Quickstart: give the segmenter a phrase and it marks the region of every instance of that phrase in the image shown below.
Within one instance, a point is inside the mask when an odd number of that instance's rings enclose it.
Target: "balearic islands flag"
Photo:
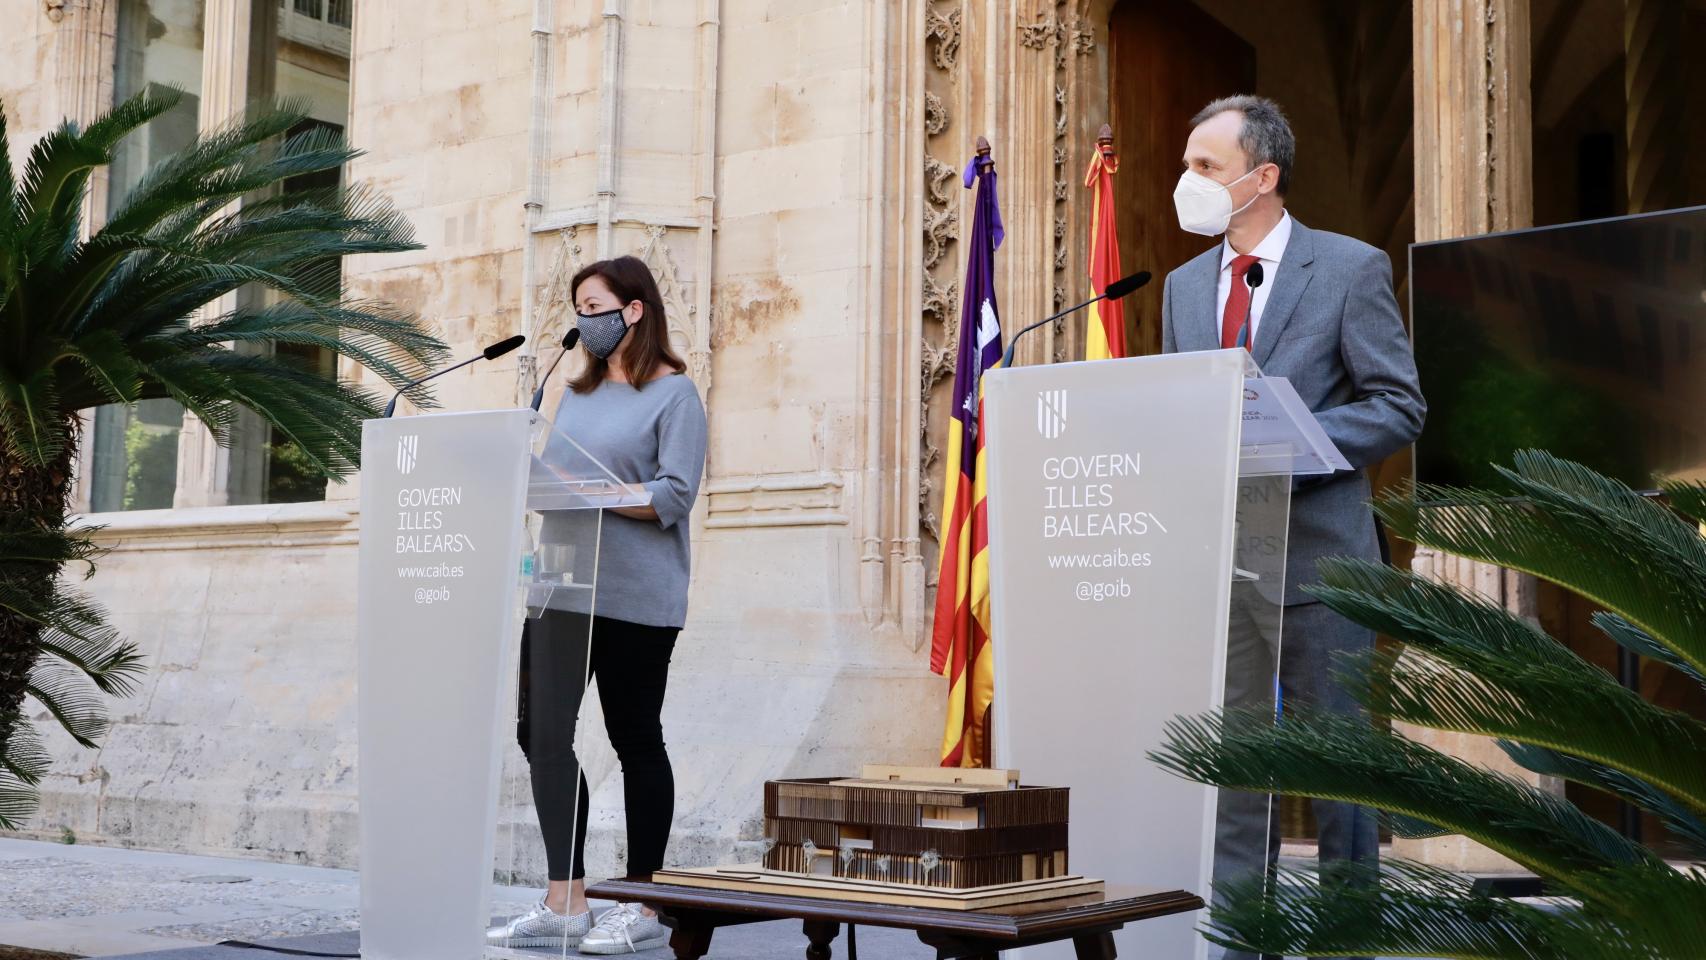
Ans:
[[[931,651],[931,668],[951,681],[940,765],[973,767],[989,765],[988,712],[993,696],[994,661],[990,635],[989,578],[981,389],[981,374],[1000,365],[1003,349],[993,281],[994,254],[1003,237],[992,160],[981,154],[968,163],[964,175],[964,187],[977,189],[962,310],[946,460],[939,577]]]
[[[1101,141],[1094,152],[1085,179],[1085,186],[1092,191],[1089,246],[1089,276],[1092,296],[1104,293],[1108,285],[1121,276],[1112,178],[1119,164],[1110,142]],[[1119,300],[1106,299],[1090,305],[1085,356],[1088,360],[1126,357],[1123,305]]]

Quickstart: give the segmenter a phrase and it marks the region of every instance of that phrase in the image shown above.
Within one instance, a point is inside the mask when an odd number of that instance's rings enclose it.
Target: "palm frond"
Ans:
[[[1551,908],[1475,893],[1468,877],[1409,861],[1390,861],[1381,868],[1346,863],[1325,865],[1319,879],[1301,871],[1283,869],[1265,882],[1259,876],[1217,888],[1217,902],[1211,906],[1205,937],[1224,946],[1277,955],[1311,957],[1358,955],[1515,960],[1663,960],[1696,955],[1691,947],[1681,953],[1673,949],[1691,932],[1700,933],[1701,902],[1692,883],[1662,865],[1599,872],[1586,881],[1593,898],[1588,905]],[[1651,895],[1683,916],[1655,918],[1650,907],[1630,912],[1621,907],[1637,892]]]
[[[51,760],[37,731],[26,721],[21,721],[0,746],[0,829],[20,830],[38,806],[37,786],[50,768]]]
[[[1663,482],[1661,486],[1671,507],[1698,523],[1706,523],[1706,483],[1671,480]]]
[[[1697,682],[1706,685],[1706,675],[1682,658],[1669,648],[1659,643],[1643,630],[1618,615],[1604,611],[1596,611],[1590,618],[1592,623],[1616,643],[1639,656],[1658,661],[1679,671]]]
[[[51,463],[63,451],[68,438],[65,417],[60,401],[54,367],[37,367],[23,379],[15,379],[0,367],[0,430],[5,434],[0,439],[9,454],[21,461],[40,464]]]
[[[1482,598],[1379,564],[1363,561],[1325,561],[1321,566],[1323,585],[1311,591],[1336,612],[1411,645],[1408,651],[1373,654],[1340,664],[1341,680],[1367,707],[1378,714],[1426,727],[1518,740],[1584,757],[1650,782],[1706,810],[1706,725],[1684,714],[1653,706],[1522,618]],[[1560,701],[1573,704],[1568,715],[1555,709]]]
[[[1476,767],[1375,727],[1360,717],[1291,712],[1278,724],[1261,711],[1177,718],[1165,725],[1163,743],[1148,759],[1180,777],[1225,788],[1351,802],[1425,821],[1470,838],[1544,876],[1561,878],[1614,865],[1654,861],[1651,853],[1589,817],[1564,800],[1509,777]]]
[[[291,300],[255,309],[241,309],[207,324],[185,328],[161,336],[170,351],[184,351],[225,343],[266,343],[314,346],[356,361],[397,389],[426,372],[431,365],[441,361],[446,351],[439,342],[425,333],[414,319],[377,302],[353,302],[328,310],[313,310]]]
[[[46,709],[79,745],[93,749],[109,727],[107,709],[98,689],[86,676],[69,665],[51,658],[39,658],[30,672],[25,691]]]
[[[1531,574],[1560,585],[1619,614],[1697,669],[1706,670],[1706,593],[1698,585],[1706,580],[1706,539],[1670,511],[1635,494],[1628,487],[1551,456],[1531,451],[1517,455],[1515,470],[1500,469],[1523,502],[1514,504],[1497,492],[1423,486],[1411,497],[1398,492],[1381,498],[1375,509],[1394,534],[1422,545]]]
[[[91,535],[100,527],[86,527],[75,533],[43,526],[17,514],[0,514],[0,564],[40,564],[56,568],[73,562],[85,567],[85,578],[93,573],[95,561],[105,550],[92,540]]]
[[[1466,878],[1420,864],[1389,861],[1385,871],[1350,863],[1324,865],[1320,877],[1285,867],[1265,878],[1258,876],[1215,886],[1216,898],[1210,909],[1204,937],[1227,948],[1294,957],[1385,956],[1503,960],[1576,960],[1584,943],[1572,943],[1570,952],[1556,942],[1561,922],[1552,914],[1527,904],[1475,894]],[[1621,931],[1606,930],[1604,939],[1622,947]]]
[[[105,693],[121,697],[132,693],[144,669],[135,645],[122,640],[117,631],[107,623],[102,607],[86,597],[56,589],[44,595],[30,591],[13,579],[0,581],[0,607],[38,626],[42,634],[38,642],[43,651],[66,661],[85,673]]]
[[[1404,839],[1416,840],[1437,838],[1451,835],[1451,831],[1429,822],[1400,814],[1383,811],[1378,812],[1380,823],[1395,836]]]
[[[1706,724],[1679,712],[1655,707],[1598,669],[1574,669],[1567,658],[1525,660],[1413,647],[1402,651],[1381,651],[1343,660],[1341,681],[1374,714],[1428,728],[1502,738],[1557,750],[1616,769],[1674,795],[1697,810],[1706,811]],[[1567,713],[1556,708],[1561,702],[1572,705]]]
[[[86,373],[87,383],[105,402],[129,404],[141,398],[141,371],[125,342],[111,330],[95,330],[64,346],[61,352],[77,361]],[[73,381],[63,392],[69,394],[84,385]]]
[[[94,168],[111,162],[113,146],[126,134],[172,108],[180,99],[178,92],[148,90],[126,100],[82,130],[68,121],[36,144],[28,158],[18,204],[19,232],[29,262],[44,262],[58,259],[70,251],[77,238],[78,214],[87,177]]]
[[[1654,786],[1620,771],[1543,747],[1501,740],[1498,744],[1502,751],[1523,768],[1540,775],[1562,778],[1607,792],[1660,817],[1677,840],[1689,846],[1696,857],[1706,860],[1706,821],[1686,805]]]
[[[1574,890],[1583,899],[1585,910],[1579,915],[1589,922],[1608,918],[1628,931],[1631,942],[1649,947],[1655,956],[1668,959],[1701,957],[1706,948],[1706,878],[1698,865],[1687,869],[1647,866],[1610,868],[1585,877]]]
[[[245,194],[273,184],[283,177],[268,178],[261,154],[265,142],[284,136],[309,115],[309,103],[298,98],[253,103],[248,111],[201,135],[187,147],[151,166],[120,202],[105,228],[120,233],[147,233],[172,216],[188,208],[204,212],[191,226]]]
[[[4,110],[0,110],[0,275],[9,273],[12,266],[10,256],[12,245],[9,241],[17,229],[18,214],[16,192],[17,186],[10,151],[10,143]]]

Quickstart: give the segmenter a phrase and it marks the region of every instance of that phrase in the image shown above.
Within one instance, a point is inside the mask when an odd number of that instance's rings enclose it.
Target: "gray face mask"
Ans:
[[[577,327],[581,332],[580,343],[587,352],[600,359],[608,359],[616,350],[628,331],[628,326],[623,317],[623,312],[621,308],[593,315],[577,314]]]

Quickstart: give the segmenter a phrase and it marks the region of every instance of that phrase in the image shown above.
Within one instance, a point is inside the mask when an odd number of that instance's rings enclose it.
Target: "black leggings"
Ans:
[[[591,656],[587,661],[587,615],[549,610],[524,628],[521,657],[524,695],[518,737],[530,763],[533,793],[547,855],[549,880],[560,881],[585,878],[584,851],[589,805],[588,787],[572,748],[585,671],[597,681],[607,731],[623,770],[628,846],[628,875],[645,876],[661,868],[673,816],[673,776],[660,725],[670,659],[679,629],[649,626],[601,617],[592,617]]]

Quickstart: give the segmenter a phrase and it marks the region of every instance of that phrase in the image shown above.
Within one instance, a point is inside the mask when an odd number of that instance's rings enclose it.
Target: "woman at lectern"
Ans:
[[[590,354],[583,371],[572,379],[555,415],[556,427],[617,476],[651,492],[650,505],[606,510],[597,552],[596,608],[589,627],[587,614],[547,608],[523,633],[524,707],[519,733],[530,764],[533,793],[547,856],[549,886],[545,899],[519,918],[486,932],[489,945],[517,947],[577,947],[584,954],[628,953],[661,943],[668,936],[653,912],[635,904],[614,907],[593,921],[585,895],[583,853],[589,802],[587,785],[572,748],[576,719],[586,681],[597,681],[606,727],[624,774],[628,875],[646,875],[661,867],[673,816],[673,776],[660,725],[672,649],[686,616],[690,556],[689,519],[704,467],[707,438],[705,411],[681,359],[670,350],[663,301],[649,269],[637,258],[627,256],[590,264],[571,283],[582,347]]]

